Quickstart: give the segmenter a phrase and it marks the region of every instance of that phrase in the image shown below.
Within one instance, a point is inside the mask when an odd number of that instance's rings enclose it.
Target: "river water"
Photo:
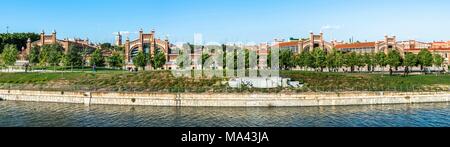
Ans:
[[[87,106],[80,104],[43,103],[29,102],[0,101],[0,127],[116,127],[450,127],[450,103],[401,104],[395,105],[341,106],[317,107],[294,107],[272,108],[244,108],[188,107],[177,108],[171,107],[129,106],[117,106],[103,105]]]

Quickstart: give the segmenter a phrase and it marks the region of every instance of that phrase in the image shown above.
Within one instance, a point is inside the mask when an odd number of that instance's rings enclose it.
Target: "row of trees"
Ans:
[[[189,58],[189,55],[182,51],[178,51],[178,56],[176,60],[177,61],[176,63],[179,68],[185,68],[186,65],[201,65],[202,69],[206,68],[210,68],[208,67],[204,67],[207,66],[214,63],[206,63],[208,60],[212,58],[212,61],[218,66],[222,66],[223,69],[227,68],[227,63],[227,59],[233,59],[233,64],[229,64],[232,65],[236,70],[238,67],[238,63],[239,57],[243,57],[245,61],[243,63],[245,64],[245,68],[247,69],[256,67],[259,63],[259,55],[254,51],[247,49],[233,49],[232,51],[228,51],[226,46],[222,44],[221,48],[220,46],[207,47],[203,46],[197,48],[201,48],[202,52],[200,58],[198,58],[195,61]],[[194,46],[192,45],[190,46],[190,54],[194,53]],[[255,58],[257,61],[254,63],[250,63],[250,58]],[[218,65],[219,62],[217,57],[223,57],[221,62]],[[252,56],[253,54],[253,57],[249,57]],[[190,63],[185,63],[188,62]],[[249,65],[252,64],[254,65]]]
[[[33,33],[4,33],[0,34],[0,54],[2,53],[5,45],[14,45],[18,51],[23,47],[26,47],[27,40],[30,39],[33,41],[39,40],[40,37],[39,34]]]
[[[26,57],[31,65],[48,66],[57,66],[61,65],[66,66],[73,66],[77,67],[86,65],[88,55],[90,55],[89,62],[89,66],[105,67],[107,63],[111,67],[115,68],[119,68],[124,65],[123,48],[109,45],[111,44],[106,43],[101,45],[101,49],[91,50],[82,48],[75,46],[69,46],[67,53],[61,45],[57,44],[44,45],[40,47],[36,46],[32,47],[30,51],[30,54]],[[165,54],[159,49],[157,49],[152,57],[147,54],[149,53],[139,52],[133,59],[134,65],[137,67],[141,67],[145,69],[146,66],[149,65],[156,69],[161,68],[165,65],[166,61]],[[20,53],[17,48],[17,45],[9,44],[0,49],[4,50],[0,57],[0,63],[9,66],[14,65],[18,58]],[[112,52],[111,56],[107,57],[103,57],[102,50],[107,50]]]
[[[149,53],[146,53],[142,51],[139,51],[137,54],[133,59],[133,63],[136,67],[140,67],[144,70],[147,65],[151,65],[152,68],[157,69],[163,68],[166,62],[166,58],[164,52],[163,53],[160,49],[156,49],[152,57],[151,55],[150,57]]]
[[[93,52],[76,46],[70,46],[67,53],[61,45],[57,44],[51,44],[49,45],[44,45],[41,47],[36,46],[31,48],[30,53],[27,57],[31,65],[50,66],[57,66],[61,65],[68,66],[83,66],[87,64],[86,60],[88,55],[90,55],[89,64],[90,66],[94,66],[101,67],[106,66],[106,62],[111,67],[122,67],[123,63],[123,58],[121,53],[114,51],[110,57],[104,57],[100,49],[93,50]],[[4,50],[0,57],[3,64],[9,66],[14,65],[19,55],[16,45],[6,44],[3,50]]]
[[[445,59],[439,54],[432,54],[428,49],[422,49],[418,54],[410,53],[406,53],[403,55],[396,49],[392,49],[386,54],[383,52],[373,53],[363,53],[349,52],[345,53],[334,49],[328,52],[321,48],[316,48],[311,51],[304,51],[298,54],[287,48],[283,48],[279,50],[279,66],[281,69],[288,70],[294,68],[299,68],[303,70],[314,69],[312,70],[323,72],[325,68],[330,72],[348,71],[351,72],[360,71],[364,69],[370,72],[374,72],[378,66],[378,68],[383,70],[388,67],[391,74],[400,67],[404,67],[405,74],[411,73],[411,67],[420,67],[421,71],[426,67],[434,66],[441,67]],[[217,49],[211,53],[211,49],[206,49],[202,47],[202,53],[201,58],[198,58],[199,61],[189,61],[188,55],[185,55],[186,53],[180,51],[177,60],[178,67],[182,68],[186,65],[198,64],[205,65],[206,60],[214,55],[223,57],[223,68],[226,68],[226,57],[234,59],[234,66],[236,69],[238,57],[245,57],[245,68],[254,68],[255,65],[250,65],[249,59],[251,54],[256,54],[255,52],[247,49],[241,49],[230,51],[228,51],[226,46],[222,45],[222,49]],[[267,64],[271,66],[271,51],[267,58]],[[256,55],[256,64],[259,64],[260,55]],[[190,46],[192,54],[194,47]],[[190,64],[186,64],[183,62],[191,62]]]
[[[405,67],[405,74],[409,74],[411,67],[421,67],[421,71],[425,67],[429,67],[434,65],[438,67],[442,66],[444,59],[440,54],[432,54],[428,49],[423,49],[418,53],[420,54],[406,53],[403,57],[397,49],[392,49],[386,55],[384,52],[359,54],[355,52],[344,53],[334,49],[330,52],[326,52],[320,48],[315,48],[312,52],[306,51],[299,54],[294,54],[288,49],[280,49],[280,68],[287,69],[297,67],[304,69],[310,68],[322,72],[326,67],[331,72],[338,72],[340,69],[349,68],[351,73],[357,69],[360,70],[367,67],[367,71],[375,71],[376,67],[384,68],[389,67],[390,74],[392,74],[393,70],[397,70],[400,67]]]

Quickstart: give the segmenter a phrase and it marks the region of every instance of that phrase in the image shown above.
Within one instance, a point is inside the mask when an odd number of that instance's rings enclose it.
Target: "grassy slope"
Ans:
[[[232,91],[237,89],[230,90],[226,85],[219,84],[224,80],[220,78],[205,78],[201,79],[185,78],[177,78],[173,77],[170,71],[152,71],[135,73],[131,73],[124,71],[100,71],[95,74],[91,72],[53,73],[0,73],[0,88],[27,89],[69,90],[89,90],[120,91],[166,91],[170,92],[179,91],[191,91],[195,92],[214,91],[224,92],[225,91]],[[282,77],[289,77],[294,80],[301,81],[306,83],[306,88],[294,90],[295,91],[361,91],[365,90],[376,91],[388,90],[403,91],[448,91],[450,86],[450,75],[425,75],[397,76],[393,76],[377,74],[370,74],[356,73],[352,74],[336,73],[321,73],[293,71],[281,71]],[[244,91],[254,91],[251,89],[244,89]],[[271,90],[261,90],[267,92]],[[279,89],[274,91],[281,91]]]
[[[285,77],[289,77],[295,80],[302,81],[308,84],[312,88],[318,87],[320,91],[320,89],[333,89],[356,90],[381,90],[385,89],[392,90],[405,90],[412,89],[421,88],[425,90],[428,88],[438,88],[442,86],[441,90],[447,90],[449,89],[442,89],[443,87],[449,87],[450,85],[450,75],[412,75],[406,76],[396,75],[392,76],[380,74],[354,73],[319,73],[311,72],[289,71],[284,71],[280,74]]]

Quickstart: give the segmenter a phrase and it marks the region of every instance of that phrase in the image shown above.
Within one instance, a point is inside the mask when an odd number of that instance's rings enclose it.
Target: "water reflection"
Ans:
[[[193,107],[183,107],[179,108],[173,107],[124,106],[120,106],[98,105],[87,107],[83,105],[73,104],[45,103],[2,101],[0,104],[0,126],[6,126],[69,127],[179,127],[423,127],[450,127],[450,103],[385,105],[353,106],[309,107],[265,108],[249,108],[241,107],[237,108]]]

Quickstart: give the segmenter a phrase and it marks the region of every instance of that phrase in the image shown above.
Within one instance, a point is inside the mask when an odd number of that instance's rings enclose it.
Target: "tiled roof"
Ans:
[[[444,44],[448,42],[438,41],[440,42],[432,42],[435,43],[439,43]]]
[[[298,41],[292,41],[290,42],[281,42],[276,44],[275,46],[284,47],[293,46],[297,46],[298,45]]]
[[[335,46],[335,48],[339,49],[350,48],[362,48],[375,47],[375,42],[363,42],[365,43],[360,43],[344,44],[340,44]]]

